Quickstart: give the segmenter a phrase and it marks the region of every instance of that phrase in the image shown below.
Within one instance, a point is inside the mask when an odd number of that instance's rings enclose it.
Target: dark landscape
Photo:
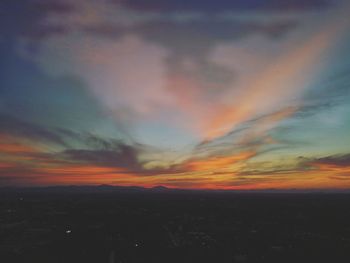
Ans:
[[[108,263],[147,262],[321,262],[347,262],[350,258],[350,193],[312,193],[234,192],[214,191],[210,192],[174,190],[159,187],[151,189],[100,186],[98,187],[60,187],[17,189],[5,188],[1,190],[0,207],[0,254],[1,262],[11,263],[18,262],[54,263],[59,262],[104,262]]]
[[[30,0],[0,0],[0,263],[304,263],[350,263],[350,0]]]

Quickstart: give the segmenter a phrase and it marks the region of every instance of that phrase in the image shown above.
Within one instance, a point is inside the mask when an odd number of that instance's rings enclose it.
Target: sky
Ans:
[[[350,189],[350,37],[349,2],[344,0],[215,0],[30,0],[22,1],[2,0],[0,7],[0,186],[98,185],[103,184],[150,187],[162,185],[171,188],[200,189]]]

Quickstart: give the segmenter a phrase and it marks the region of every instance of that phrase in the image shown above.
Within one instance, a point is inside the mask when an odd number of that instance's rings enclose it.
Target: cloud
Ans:
[[[195,147],[192,153],[194,155],[210,155],[231,154],[236,151],[254,151],[255,155],[251,157],[257,157],[270,152],[290,148],[299,144],[297,142],[279,138],[276,134],[276,129],[278,132],[281,128],[279,126],[280,122],[293,116],[298,109],[297,107],[286,107],[267,114],[263,114],[247,121],[240,123],[236,128],[224,135],[210,140],[204,140]]]
[[[249,162],[245,164],[245,165],[239,173],[240,176],[275,176],[282,175],[280,176],[297,175],[295,174],[306,176],[310,173],[311,174],[315,174],[319,173],[320,178],[323,173],[328,173],[327,175],[333,178],[338,176],[342,177],[350,175],[349,171],[350,165],[350,154],[339,154],[337,155],[332,155],[324,157],[317,158],[309,157],[305,157],[301,156],[297,158],[292,158],[268,161],[261,161]]]
[[[161,154],[157,148],[137,143],[133,143],[129,144],[123,141],[109,138],[103,138],[94,134],[79,132],[63,128],[47,128],[29,122],[25,122],[13,117],[5,115],[1,115],[0,120],[3,125],[0,128],[0,170],[1,176],[15,174],[20,175],[22,171],[24,177],[31,175],[42,175],[46,172],[59,176],[60,172],[64,174],[71,173],[78,173],[79,169],[83,172],[91,166],[103,168],[110,169],[110,173],[117,173],[122,170],[124,174],[131,174],[139,176],[148,175],[156,175],[167,173],[179,172],[179,166],[174,164],[158,165],[150,164],[155,161],[151,154],[158,152]]]
[[[264,58],[259,59],[258,55],[250,58],[239,59],[240,52],[234,45],[231,49],[220,51],[216,56],[215,62],[222,64],[234,62],[233,69],[239,67],[248,68],[253,71],[246,75],[241,74],[241,81],[233,91],[231,96],[226,96],[228,102],[219,109],[214,119],[209,121],[206,130],[206,137],[210,138],[222,135],[228,132],[240,123],[254,117],[255,113],[274,111],[284,104],[291,105],[299,102],[304,91],[308,86],[310,82],[310,78],[315,72],[315,64],[326,51],[334,40],[336,32],[332,27],[320,30],[303,43],[285,53],[278,56],[274,62],[270,63]],[[238,56],[237,60],[229,60],[229,58],[235,57],[232,52]],[[251,63],[243,66],[241,61]],[[241,54],[248,56],[251,54],[242,52]],[[259,68],[254,75],[254,68]]]
[[[274,38],[279,36],[283,36],[297,28],[299,22],[294,19],[273,18],[268,21],[256,21],[242,20],[233,16],[230,20],[219,17],[214,18],[202,17],[190,23],[176,21],[164,19],[160,21],[154,20],[133,26],[128,30],[146,38],[163,44],[169,48],[176,49],[178,54],[181,47],[184,51],[187,47],[189,50],[192,46],[186,46],[185,43],[194,45],[202,49],[208,49],[215,44],[223,40],[237,40],[254,35],[262,35],[268,37]],[[112,31],[110,25],[106,24],[100,26],[100,36],[117,37],[118,25]],[[119,26],[119,34],[126,31]],[[200,39],[208,41],[201,44]],[[162,31],[164,35],[158,33]],[[99,33],[98,30],[93,32]]]
[[[289,0],[281,2],[272,0],[261,1],[257,0],[241,1],[231,1],[221,0],[214,3],[209,0],[202,1],[198,0],[170,0],[162,1],[152,0],[148,1],[136,0],[129,0],[122,2],[128,7],[139,10],[170,11],[181,11],[181,12],[193,10],[200,10],[203,12],[221,12],[226,10],[245,11],[265,10],[270,11],[298,11],[324,8],[330,5],[330,2],[326,0]]]
[[[2,24],[7,32],[13,36],[18,36],[28,38],[34,40],[42,40],[57,35],[63,35],[75,32],[85,32],[94,33],[101,36],[110,36],[114,37],[126,34],[141,32],[129,31],[134,30],[138,31],[142,29],[151,33],[153,27],[158,24],[162,24],[161,28],[165,25],[169,30],[178,31],[177,26],[186,25],[200,31],[214,23],[211,27],[221,28],[224,23],[231,23],[231,33],[233,25],[238,35],[253,32],[265,32],[272,35],[278,35],[288,30],[289,25],[284,22],[278,21],[270,23],[249,23],[241,22],[231,18],[232,14],[227,16],[228,11],[236,11],[240,12],[239,4],[234,4],[233,7],[238,6],[238,8],[226,9],[218,10],[220,14],[213,16],[210,12],[214,10],[219,5],[213,5],[207,10],[203,9],[203,4],[198,5],[196,10],[189,9],[180,11],[176,8],[167,10],[162,7],[162,3],[158,2],[158,6],[155,10],[140,8],[136,8],[133,4],[126,1],[116,3],[112,1],[80,0],[63,0],[57,1],[29,0],[25,3],[17,4],[12,1],[5,1],[4,5],[5,14],[2,18]],[[22,17],[14,21],[14,16],[10,15],[13,12],[14,12]],[[252,10],[263,11],[258,6]],[[186,32],[186,28],[180,30]],[[240,26],[243,30],[238,30]],[[11,27],[11,31],[7,30]]]
[[[138,154],[135,148],[125,145],[119,145],[119,148],[114,150],[88,150],[72,149],[68,149],[61,153],[60,155],[66,160],[80,163],[93,164],[108,167],[119,167],[126,168],[131,171],[140,171],[142,168],[137,158]]]
[[[311,169],[311,166],[304,163],[299,160],[290,159],[288,160],[279,160],[269,161],[257,162],[259,161],[248,163],[239,171],[238,175],[243,178],[252,176],[255,178],[259,177],[274,176],[283,176],[287,177],[290,175],[301,174],[306,172]]]
[[[164,88],[167,51],[163,48],[154,44],[145,41],[136,36],[126,36],[117,41],[106,41],[89,37],[83,38],[72,36],[61,38],[53,38],[45,43],[36,59],[44,69],[48,71],[52,74],[74,74],[85,80],[89,88],[108,110],[116,115],[119,120],[136,118],[141,116],[145,117],[149,114],[156,114],[160,105],[165,105],[171,103],[171,97]]]
[[[48,126],[47,127],[42,125],[20,119],[16,117],[6,114],[0,114],[0,135],[13,137],[19,140],[24,140],[28,143],[34,145],[47,145],[55,146],[54,149],[69,149],[72,147],[81,147],[84,149],[107,150],[112,150],[119,149],[120,146],[135,143],[131,141],[111,138],[105,138],[89,132],[84,132],[72,130],[64,127]],[[148,147],[141,145],[136,146],[141,149],[145,149]]]
[[[254,91],[252,87],[263,86],[260,90],[283,83],[252,83],[252,78],[268,79],[259,71],[271,64],[270,58],[281,43],[274,40],[264,40],[265,36],[272,39],[294,30],[298,24],[295,20],[279,16],[263,22],[259,21],[229,20],[222,14],[210,18],[206,12],[199,7],[199,14],[188,9],[185,18],[178,15],[175,7],[170,15],[164,15],[161,2],[159,12],[148,11],[134,6],[128,2],[117,4],[111,2],[85,1],[64,1],[70,8],[49,6],[43,24],[67,28],[67,33],[57,34],[41,41],[38,52],[30,55],[47,73],[58,75],[75,75],[82,79],[97,98],[114,117],[115,121],[127,129],[127,133],[141,137],[142,131],[149,120],[161,123],[163,129],[171,127],[179,131],[189,133],[198,140],[223,135],[239,123],[255,117],[253,111],[275,111],[278,107],[272,98],[257,102],[249,100],[260,96],[261,92]],[[249,50],[242,50],[233,43],[233,50],[221,41],[242,39],[251,36],[250,43],[258,43]],[[274,9],[276,3],[269,2],[262,6],[257,3],[257,10]],[[231,4],[226,3],[234,10],[241,10],[247,8],[243,3]],[[272,46],[267,53],[262,49],[254,51],[260,43],[265,46]],[[291,95],[285,91],[284,95],[276,96],[276,100]],[[234,114],[229,108],[233,106],[240,110]],[[227,121],[219,120],[221,116],[227,116]],[[315,5],[304,3],[303,8]],[[243,97],[242,102],[236,102],[238,97]],[[235,105],[226,105],[229,99]],[[295,7],[302,4],[287,4]],[[289,82],[287,78],[278,82]],[[246,110],[248,104],[255,105]],[[240,61],[232,65],[231,61]],[[144,142],[146,138],[137,138]],[[107,34],[115,36],[106,38]],[[289,78],[297,79],[296,75]],[[273,93],[279,90],[275,87]],[[288,50],[288,46],[281,51]]]
[[[56,15],[65,15],[73,11],[71,5],[65,1],[50,1],[30,0],[21,3],[7,0],[1,2],[1,10],[0,21],[1,31],[4,36],[12,38],[15,37],[29,37],[33,39],[41,39],[49,36],[66,32],[66,28],[59,25],[53,25],[44,23],[47,16]]]
[[[173,44],[173,35],[182,40],[189,36],[193,41],[197,38],[204,39],[209,46],[221,39],[236,39],[251,35],[260,34],[273,37],[282,36],[296,27],[299,17],[288,14],[269,13],[264,15],[260,18],[256,16],[251,16],[247,19],[242,19],[242,14],[238,3],[238,8],[229,9],[225,8],[215,15],[207,13],[219,5],[213,5],[209,10],[202,10],[203,4],[197,6],[198,10],[187,10],[179,11],[175,9],[168,11],[161,8],[162,3],[158,3],[159,9],[153,11],[133,7],[126,2],[113,3],[112,1],[80,0],[73,1],[67,0],[51,1],[29,0],[25,8],[15,6],[16,12],[24,12],[20,21],[23,25],[24,30],[14,31],[13,33],[30,40],[43,40],[52,36],[59,36],[70,34],[90,34],[100,37],[107,37],[118,38],[130,34],[140,35],[145,38],[163,42],[168,46],[175,48]],[[261,6],[252,9],[263,14],[265,5]],[[33,15],[28,17],[27,13]],[[198,46],[200,41],[194,45]],[[18,21],[11,21],[12,24]],[[7,9],[11,9],[11,4]],[[26,13],[26,9],[31,11]]]
[[[237,163],[246,161],[251,158],[257,154],[253,151],[246,151],[248,152],[243,152],[229,155],[225,156],[210,156],[205,158],[199,159],[191,159],[187,161],[183,164],[186,168],[186,170],[193,171],[211,171],[217,174],[228,169],[229,169],[230,172],[230,168]]]
[[[33,140],[42,141],[50,143],[54,143],[60,145],[65,145],[64,141],[58,134],[51,130],[35,124],[28,122],[20,120],[10,115],[0,114],[0,133],[8,134]]]
[[[333,155],[315,159],[311,160],[310,163],[316,165],[327,165],[341,167],[349,167],[350,165],[350,154],[345,154],[343,155]]]

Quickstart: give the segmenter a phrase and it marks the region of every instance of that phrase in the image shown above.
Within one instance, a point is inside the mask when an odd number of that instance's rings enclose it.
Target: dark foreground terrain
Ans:
[[[159,262],[304,262],[350,262],[350,194],[309,194],[207,193],[155,191],[156,192],[138,191],[81,191],[48,191],[7,191],[0,193],[0,263],[22,262],[45,263],[94,262],[98,263]]]

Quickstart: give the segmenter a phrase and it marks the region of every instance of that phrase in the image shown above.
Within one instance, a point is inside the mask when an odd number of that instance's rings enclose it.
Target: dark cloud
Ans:
[[[278,163],[269,161],[259,161],[248,163],[246,163],[244,168],[240,171],[238,175],[243,177],[256,176],[275,176],[292,174],[297,173],[301,173],[314,169],[309,163],[307,158],[301,157],[296,158],[288,160],[288,164],[282,158]]]
[[[327,100],[329,101],[317,101],[309,103],[306,103],[296,111],[293,115],[294,118],[306,118],[314,115],[319,113],[319,112],[327,110],[335,106],[337,104],[333,101]]]
[[[139,163],[137,158],[138,154],[137,150],[131,146],[120,144],[117,150],[94,150],[72,149],[66,150],[60,154],[64,159],[81,163],[85,163],[98,165],[112,167],[119,167],[126,168],[131,171],[140,171],[141,169],[140,163]]]
[[[149,173],[159,171],[156,169],[154,170],[144,171],[142,164],[138,159],[139,154],[144,151],[153,150],[146,145],[134,143],[134,145],[126,143],[120,140],[109,138],[105,138],[89,133],[77,132],[72,130],[61,128],[48,128],[32,123],[21,120],[9,115],[0,114],[0,133],[18,138],[24,138],[34,143],[41,142],[56,144],[66,149],[58,153],[35,152],[25,153],[20,153],[21,156],[28,158],[34,161],[38,161],[48,163],[57,161],[65,163],[71,163],[70,162],[86,164],[92,164],[109,167],[122,167],[134,172],[142,172]],[[76,148],[77,144],[81,146],[81,150]]]
[[[124,35],[128,32],[126,28],[120,25],[118,25],[110,23],[99,23],[97,24],[83,26],[81,29],[83,32],[101,37],[114,38],[116,38]]]
[[[331,1],[323,0],[283,0],[285,1],[267,0],[263,1],[259,0],[237,0],[239,1],[225,0],[214,1],[210,0],[150,0],[146,1],[142,0],[125,0],[121,2],[127,7],[144,10],[159,11],[194,11],[211,12],[234,11],[254,11],[258,10],[275,11],[298,11],[318,9],[328,7],[331,3]],[[119,0],[115,0],[115,2],[120,2]]]
[[[36,124],[23,121],[16,118],[12,116],[3,114],[0,113],[0,132],[6,134],[13,136],[23,137],[29,139],[54,143],[62,145],[65,145],[63,138],[53,131]]]
[[[30,162],[26,165],[18,163],[13,167],[4,167],[0,169],[0,177],[25,174],[25,176],[32,174],[41,174],[42,171],[33,169],[38,164],[52,164],[64,167],[71,164],[92,165],[115,168],[125,168],[125,172],[129,172],[138,175],[153,175],[166,172],[175,171],[173,168],[161,169],[156,168],[147,170],[143,168],[143,163],[139,161],[138,157],[141,152],[155,150],[146,145],[140,144],[129,145],[119,140],[107,138],[103,138],[90,133],[83,133],[61,128],[55,128],[49,129],[36,124],[23,121],[8,115],[0,114],[0,133],[18,138],[25,138],[35,144],[39,142],[51,143],[59,145],[65,149],[60,152],[52,153],[36,151],[34,152],[17,152],[12,155],[18,159],[24,158]],[[74,145],[81,145],[81,149],[73,148]]]
[[[65,128],[55,127],[45,127],[31,122],[27,122],[10,115],[0,113],[0,133],[1,133],[19,138],[23,138],[28,139],[34,142],[39,142],[52,143],[69,149],[73,145],[79,145],[84,148],[99,151],[115,151],[132,156],[132,146],[128,146],[120,140],[109,138],[104,138],[88,132],[79,132]],[[142,147],[147,148],[145,145],[138,145],[135,149],[134,153],[136,154],[136,148],[141,149]]]
[[[165,168],[159,167],[150,168],[148,169],[144,168],[144,164],[148,161],[140,161],[138,157],[140,153],[144,150],[136,146],[120,143],[118,146],[114,145],[115,149],[107,150],[97,150],[89,149],[91,150],[81,149],[68,149],[62,152],[57,154],[55,158],[68,162],[83,164],[91,164],[103,167],[120,168],[125,168],[125,172],[128,172],[134,175],[143,176],[158,175],[160,176],[164,174],[175,173],[180,173],[185,171],[183,166],[181,164],[177,165],[173,165]]]
[[[278,167],[274,167],[276,168],[266,169],[258,169],[246,170],[239,172],[240,177],[241,176],[257,176],[262,175],[260,176],[276,175],[287,174],[291,173],[300,172],[304,170],[302,169],[297,169],[299,168],[293,169],[289,169]],[[243,178],[245,177],[241,177]]]
[[[87,166],[94,165],[102,167],[119,168],[125,168],[125,173],[129,172],[138,175],[155,175],[160,169],[145,170],[142,165],[143,163],[138,160],[139,153],[151,149],[145,145],[135,143],[135,145],[129,145],[119,140],[100,137],[89,133],[83,133],[61,128],[56,128],[48,129],[36,124],[25,122],[10,116],[0,114],[0,133],[18,138],[24,138],[35,144],[41,142],[57,144],[66,149],[60,152],[31,151],[8,153],[19,161],[13,167],[11,162],[8,166],[0,167],[0,177],[4,178],[7,176],[20,176],[12,181],[16,182],[18,180],[26,180],[31,175],[41,175],[46,171],[35,168],[51,164],[61,167],[78,164]],[[72,145],[82,145],[83,149],[71,148]],[[27,160],[26,164],[21,162],[22,159]],[[11,181],[3,179],[8,183]],[[21,145],[25,142],[20,142]]]
[[[78,132],[68,129],[60,128],[56,128],[55,131],[58,134],[62,137],[67,141],[71,141],[73,143],[81,145],[81,146],[96,150],[113,150],[118,149],[122,144],[123,146],[122,140],[120,140],[109,138],[103,138],[94,134],[87,132]]]
[[[190,37],[190,39],[202,38],[234,39],[239,38],[253,34],[260,34],[272,37],[277,37],[282,36],[297,26],[297,21],[286,19],[280,19],[276,21],[264,22],[248,21],[243,21],[235,19],[225,19],[219,16],[215,17],[204,16],[191,20],[187,23],[184,21],[181,22],[173,18],[165,16],[155,16],[155,17],[146,22],[125,26],[114,23],[100,23],[84,26],[80,29],[83,31],[105,37],[118,37],[124,34],[132,32],[151,37],[157,37],[159,33],[166,34],[167,38],[171,38],[172,35],[178,39],[182,37]]]
[[[141,24],[129,29],[132,32],[142,36],[146,39],[156,42],[171,49],[176,56],[190,56],[202,59],[203,55],[207,54],[214,45],[222,42],[236,40],[253,35],[261,35],[273,38],[284,36],[297,27],[298,21],[283,20],[285,21],[274,21],[267,23],[234,20],[230,21],[226,21],[219,19],[208,18],[208,19],[197,20],[190,23],[179,23],[175,21],[157,21]]]
[[[325,164],[335,166],[346,167],[350,166],[350,153],[346,154],[340,155],[333,155],[325,157],[314,159],[310,161],[313,164]]]
[[[286,175],[297,172],[301,173],[307,171],[317,169],[316,166],[322,164],[339,167],[350,167],[350,154],[340,154],[338,155],[334,155],[318,158],[313,158],[300,156],[294,160],[294,162],[288,166],[288,165],[283,163],[279,165],[273,165],[273,163],[267,162],[259,162],[247,164],[246,165],[239,174],[241,176],[248,176],[252,175],[256,176],[281,175]],[[331,178],[340,179],[345,179],[345,177],[350,175],[349,173],[341,172],[330,176]]]
[[[133,16],[143,22],[132,23],[133,17],[129,17],[131,24],[124,25],[102,18],[90,24],[73,25],[64,21],[67,14],[80,15],[79,4],[68,1],[48,1],[30,0],[18,4],[14,1],[6,1],[2,4],[3,15],[0,19],[3,34],[14,37],[23,36],[29,39],[38,40],[54,35],[63,35],[70,31],[74,28],[83,32],[104,37],[120,37],[127,33],[136,33],[162,42],[171,47],[174,42],[181,49],[190,49],[190,53],[201,49],[202,45],[210,40],[231,39],[240,38],[252,34],[263,34],[272,37],[281,37],[295,27],[296,21],[272,21],[268,23],[245,21],[240,21],[233,19],[224,19],[219,16],[211,16],[205,13],[220,7],[220,12],[250,8],[256,11],[260,11],[269,6],[273,7],[277,3],[261,5],[261,1],[249,3],[225,2],[221,4],[210,2],[191,2],[185,4],[180,2],[146,1],[139,2],[127,1],[123,2],[124,7],[129,8],[128,12],[135,12]],[[202,15],[193,20],[182,19],[175,15],[179,15],[177,6],[184,6],[183,13],[192,16],[194,11]],[[147,6],[157,6],[159,13],[149,13],[149,8],[138,8],[139,4]],[[192,46],[187,42],[181,45],[182,40],[191,39]],[[56,17],[56,22],[48,22],[47,18]],[[287,2],[285,7],[293,6]],[[167,15],[168,10],[173,15]],[[312,6],[304,3],[303,6]],[[143,16],[148,13],[148,18]],[[120,9],[119,5],[116,10]]]
[[[85,134],[81,137],[84,137],[82,138],[86,145],[94,149],[99,149],[110,150],[119,149],[122,144],[121,145],[121,141],[116,140],[112,139],[104,139],[95,135],[91,134]]]
[[[33,10],[37,8],[38,12],[45,13],[45,14],[50,13],[69,13],[74,11],[75,10],[75,6],[71,3],[69,1],[59,0],[32,0],[32,6]]]
[[[215,91],[211,94],[219,94],[216,90],[218,83],[222,84],[226,81],[231,80],[234,75],[231,71],[206,60],[207,55],[215,45],[228,41],[236,41],[254,35],[259,35],[277,41],[296,29],[300,23],[294,19],[280,19],[268,21],[260,21],[240,20],[232,18],[228,19],[218,16],[209,16],[205,15],[197,17],[193,20],[181,21],[165,15],[155,15],[154,17],[141,23],[137,23],[127,26],[111,22],[106,22],[86,25],[81,27],[80,30],[87,34],[93,35],[99,38],[116,39],[130,34],[134,34],[150,41],[155,42],[167,48],[171,51],[171,55],[168,60],[169,64],[169,69],[179,70],[176,64],[185,57],[193,58],[201,66],[200,75],[203,79],[204,86],[210,86]],[[190,72],[195,77],[196,73]],[[217,83],[212,83],[214,79]]]
[[[261,133],[255,134],[255,132],[261,123],[276,123],[280,115],[288,111],[292,112],[296,107],[286,107],[273,112],[256,117],[242,123],[233,130],[222,136],[214,139],[213,140],[203,141],[194,147],[194,152],[198,154],[203,153],[228,152],[232,151],[232,149],[241,151],[253,149],[256,151],[256,156],[264,154],[269,152],[276,151],[292,147],[293,146],[300,145],[299,142],[283,139],[272,140],[274,137],[276,129],[280,129],[280,127],[271,126],[271,128]]]
[[[33,38],[40,38],[55,34],[59,34],[64,33],[66,28],[63,27],[50,25],[45,22],[45,18],[53,14],[66,14],[73,11],[74,9],[72,5],[65,1],[47,1],[39,0],[17,1],[6,0],[0,2],[0,25],[1,33],[7,37],[12,37],[25,36]]]

